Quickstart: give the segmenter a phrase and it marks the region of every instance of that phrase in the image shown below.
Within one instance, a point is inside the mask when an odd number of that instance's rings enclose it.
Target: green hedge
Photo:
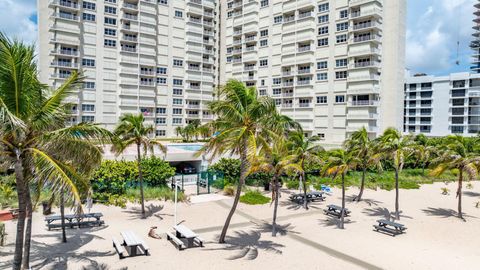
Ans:
[[[117,161],[107,160],[102,162],[100,168],[95,171],[92,181],[92,186],[95,193],[121,194],[125,194],[127,188],[138,186],[138,169],[136,161]],[[151,157],[142,160],[142,169],[145,186],[149,186],[153,187],[158,186],[167,186],[167,179],[175,175],[175,168],[171,166],[166,162],[159,158],[155,157]]]

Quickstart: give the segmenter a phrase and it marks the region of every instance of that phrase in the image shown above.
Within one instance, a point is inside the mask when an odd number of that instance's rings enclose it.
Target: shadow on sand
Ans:
[[[164,214],[158,213],[164,209],[164,205],[160,205],[148,204],[150,205],[145,205],[145,218],[149,218],[153,216],[158,218],[163,221],[163,216],[173,216],[169,214]],[[122,212],[130,215],[129,221],[130,220],[142,219],[141,207],[132,207],[132,208],[122,211]]]
[[[235,253],[235,254],[227,258],[229,260],[239,260],[237,259],[255,260],[259,255],[259,251],[269,252],[277,254],[282,254],[281,248],[285,246],[272,241],[266,240],[261,240],[262,231],[256,231],[252,230],[247,232],[245,231],[233,231],[234,236],[227,236],[224,244],[217,248],[209,249],[207,250],[222,250],[231,251]],[[215,237],[218,239],[218,236]]]
[[[469,191],[465,191],[464,190],[463,195],[471,197],[480,197],[480,193],[476,192]]]
[[[436,208],[430,207],[426,209],[422,209],[423,212],[430,216],[434,216],[443,218],[458,217],[458,212],[454,210],[450,209],[442,208]],[[463,213],[463,217],[473,218],[477,218],[476,217]]]
[[[325,227],[334,227],[339,228],[340,224],[340,219],[338,218],[331,217],[327,217],[324,219],[320,219],[319,221],[320,225],[324,226]],[[354,221],[353,221],[349,218],[345,218],[344,221],[344,225],[352,224],[356,222]]]
[[[356,195],[350,195],[346,196],[346,201],[354,203],[363,203],[361,202],[368,204],[370,206],[377,206],[383,203],[381,202],[373,199],[365,198],[363,197],[360,202],[356,201],[352,201],[358,196]]]
[[[109,269],[96,261],[100,257],[106,257],[115,255],[115,251],[101,252],[94,250],[90,250],[78,252],[79,248],[89,243],[95,239],[105,240],[102,237],[91,234],[92,232],[102,230],[106,227],[101,227],[97,228],[80,229],[74,234],[69,233],[67,237],[67,243],[62,243],[61,236],[61,231],[54,234],[36,234],[32,236],[31,261],[31,269],[41,269],[47,266],[52,269],[61,270],[68,269],[68,263],[85,263],[89,265],[83,268],[85,269]],[[0,263],[0,269],[10,269],[12,262],[12,260]],[[14,245],[13,243],[9,245],[13,254]],[[11,255],[11,253],[0,254],[1,255]]]

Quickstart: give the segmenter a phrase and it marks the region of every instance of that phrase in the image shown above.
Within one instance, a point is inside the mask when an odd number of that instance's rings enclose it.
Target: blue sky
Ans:
[[[468,45],[471,38],[474,0],[408,0],[406,66],[412,73],[421,72],[437,75],[443,75],[453,72],[467,71],[469,66],[471,52]],[[0,0],[0,30],[29,42],[35,42],[37,38],[36,15],[36,0]],[[456,64],[457,59],[460,64]]]

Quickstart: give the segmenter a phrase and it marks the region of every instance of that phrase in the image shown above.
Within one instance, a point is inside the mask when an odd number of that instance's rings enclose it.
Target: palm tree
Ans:
[[[385,155],[393,161],[393,165],[395,172],[395,189],[396,193],[395,204],[395,217],[397,220],[400,219],[399,205],[399,175],[403,168],[405,160],[414,152],[414,144],[411,136],[404,136],[397,130],[393,128],[387,128],[379,139],[379,144],[380,152]]]
[[[274,209],[272,223],[272,236],[276,237],[276,224],[279,195],[279,179],[283,174],[295,172],[296,173],[304,171],[297,162],[296,164],[297,157],[296,155],[292,155],[287,146],[284,136],[279,136],[274,142],[272,147],[267,147],[263,148],[259,155],[255,156],[252,162],[250,173],[262,172],[269,173],[273,175],[271,182],[272,188],[272,203],[274,203]]]
[[[361,201],[364,190],[367,171],[368,167],[377,166],[380,171],[381,169],[381,161],[380,163],[381,154],[375,152],[375,148],[374,141],[371,140],[365,127],[363,127],[359,130],[354,132],[350,137],[345,143],[345,147],[347,151],[351,151],[355,153],[360,161],[358,164],[362,171],[362,175],[359,194],[352,201]]]
[[[135,114],[128,113],[121,116],[118,124],[114,131],[116,137],[115,142],[112,147],[113,152],[119,155],[125,151],[125,149],[132,145],[136,145],[137,155],[137,161],[139,181],[140,185],[141,207],[142,218],[145,218],[144,196],[143,183],[143,178],[141,165],[142,155],[142,149],[145,156],[149,152],[154,153],[154,147],[158,146],[162,153],[166,153],[166,147],[159,141],[150,137],[154,129],[152,125],[145,125],[144,121],[145,121],[143,113]]]
[[[333,179],[339,175],[341,176],[342,184],[342,207],[340,219],[340,223],[339,228],[344,229],[345,200],[345,177],[348,171],[355,169],[359,162],[359,158],[357,157],[356,153],[342,149],[337,149],[329,152],[329,157],[325,165],[323,170],[325,174],[333,176]]]
[[[305,168],[306,163],[321,163],[321,160],[319,156],[321,152],[325,151],[323,147],[317,143],[320,138],[316,136],[305,138],[303,131],[293,131],[288,134],[288,147],[293,153],[297,157],[297,161],[300,165],[301,169],[300,176],[303,183],[304,199],[304,205],[305,209],[308,209],[307,196],[307,182]]]
[[[31,237],[32,216],[33,206],[30,192],[32,186],[42,187],[47,184],[56,194],[63,189],[68,193],[74,205],[80,205],[80,195],[82,188],[76,184],[88,185],[84,173],[91,170],[100,163],[102,155],[101,149],[92,142],[105,142],[105,138],[110,135],[107,131],[93,124],[86,123],[65,127],[65,123],[70,117],[70,105],[65,103],[66,99],[80,82],[79,76],[75,73],[69,78],[56,90],[49,89],[38,81],[34,54],[35,50],[33,46],[27,46],[20,42],[8,39],[4,34],[0,33],[0,159],[10,167],[14,167],[19,209],[13,266],[13,269],[29,269],[29,260]]]
[[[458,217],[463,220],[462,207],[462,190],[464,175],[470,180],[474,180],[478,175],[478,169],[480,166],[480,155],[476,148],[480,140],[467,138],[457,135],[452,135],[447,137],[446,144],[439,147],[441,152],[438,158],[437,158],[431,163],[435,164],[435,169],[430,173],[434,176],[438,176],[442,174],[447,170],[458,169],[458,186],[456,195],[458,199]]]
[[[288,118],[280,118],[272,99],[265,96],[260,97],[255,88],[247,88],[242,82],[235,80],[229,80],[225,86],[219,88],[216,94],[217,100],[213,101],[209,104],[209,110],[217,116],[217,119],[210,123],[217,133],[215,137],[211,138],[197,154],[211,154],[212,158],[221,154],[227,153],[239,156],[241,163],[240,175],[233,204],[226,220],[219,239],[219,243],[224,243],[229,224],[238,204],[242,189],[249,172],[252,158],[259,149],[267,147],[275,134],[283,134],[283,127],[293,126],[294,122]],[[273,121],[273,119],[282,119],[283,122]]]
[[[422,174],[425,175],[425,167],[427,167],[431,161],[437,149],[434,146],[430,145],[430,141],[424,134],[420,134],[416,136],[414,140],[416,145],[415,144],[415,149],[414,153],[416,157],[416,161],[414,165],[421,164],[422,168]]]

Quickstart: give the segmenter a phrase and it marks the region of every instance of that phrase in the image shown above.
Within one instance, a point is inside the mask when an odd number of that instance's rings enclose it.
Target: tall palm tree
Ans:
[[[284,136],[279,136],[273,143],[273,147],[266,147],[253,158],[250,173],[262,172],[269,173],[273,175],[271,182],[272,188],[272,203],[274,203],[274,207],[272,223],[272,236],[276,237],[276,224],[279,195],[279,179],[284,174],[293,172],[298,173],[303,171],[299,164],[296,162],[297,156],[292,154],[287,147],[287,145]]]
[[[415,149],[414,153],[416,157],[416,160],[415,165],[421,164],[422,168],[422,174],[425,175],[425,167],[427,167],[435,155],[437,149],[432,145],[431,144],[429,139],[423,134],[418,134],[420,135],[415,136],[414,141],[416,145],[415,144]]]
[[[284,117],[279,117],[274,103],[271,98],[264,96],[259,96],[255,88],[247,88],[242,82],[235,80],[229,80],[225,86],[219,88],[216,92],[217,100],[213,101],[209,104],[209,110],[217,116],[217,119],[210,123],[218,135],[210,139],[197,154],[210,154],[212,158],[219,155],[228,153],[239,156],[241,163],[240,175],[234,201],[226,220],[219,239],[219,243],[224,243],[229,224],[238,204],[242,189],[251,166],[251,159],[259,149],[268,146],[275,134],[280,134],[284,133],[284,127],[294,126],[296,124],[291,119]],[[281,119],[282,121],[272,121],[275,119]]]
[[[365,127],[363,127],[357,131],[355,131],[345,143],[345,148],[349,151],[355,153],[360,161],[358,165],[362,171],[362,175],[359,194],[352,200],[360,202],[364,191],[367,169],[373,166],[377,166],[378,169],[381,170],[381,154],[376,152],[374,142],[375,141],[371,140]]]
[[[357,157],[356,153],[342,149],[337,149],[329,152],[329,157],[325,165],[323,170],[325,174],[330,175],[334,178],[340,175],[342,182],[342,208],[341,212],[339,228],[344,229],[345,202],[345,177],[348,171],[355,169],[359,162],[359,158]]]
[[[142,149],[145,156],[149,152],[153,154],[155,146],[158,146],[161,152],[166,153],[166,148],[160,141],[150,137],[154,130],[153,125],[147,125],[144,123],[145,119],[143,113],[134,114],[128,113],[121,116],[118,124],[114,131],[114,134],[116,138],[112,148],[113,152],[119,155],[125,151],[125,149],[132,145],[136,145],[137,155],[137,161],[140,189],[142,218],[146,218],[145,214],[144,199],[143,178],[141,165],[142,155]]]
[[[321,152],[325,151],[323,147],[317,143],[320,138],[316,136],[306,138],[302,130],[296,130],[298,131],[293,131],[288,134],[288,147],[293,153],[297,157],[297,161],[300,165],[301,169],[300,176],[303,184],[304,198],[304,205],[305,209],[308,209],[307,194],[307,182],[305,168],[306,163],[321,163],[321,160],[319,156]]]
[[[71,95],[80,81],[79,76],[75,73],[56,90],[51,90],[37,80],[37,70],[34,54],[34,47],[25,45],[18,41],[12,41],[0,32],[0,158],[10,167],[14,167],[19,209],[13,266],[13,269],[21,269],[23,259],[23,268],[28,270],[31,238],[32,210],[31,187],[47,185],[57,194],[61,189],[66,191],[74,204],[79,206],[81,189],[77,184],[81,183],[88,185],[83,173],[93,168],[99,164],[102,156],[100,148],[92,142],[104,142],[109,135],[107,131],[93,124],[84,123],[65,128],[65,123],[70,118],[69,111],[70,105],[65,103],[66,98]]]
[[[478,147],[479,141],[478,139],[474,139],[467,138],[457,135],[452,135],[447,138],[445,145],[441,146],[439,150],[441,151],[439,157],[432,161],[436,168],[430,173],[434,176],[438,176],[442,174],[447,170],[456,169],[458,170],[458,186],[456,194],[458,201],[458,217],[463,220],[462,207],[462,190],[464,175],[470,180],[476,179],[480,165],[480,153],[474,148]]]
[[[395,189],[396,193],[395,202],[395,217],[397,220],[400,219],[399,205],[399,175],[403,169],[404,163],[409,156],[413,154],[414,150],[414,144],[411,136],[404,136],[397,130],[393,128],[387,128],[379,139],[379,147],[381,152],[393,161],[393,165],[395,172]]]

